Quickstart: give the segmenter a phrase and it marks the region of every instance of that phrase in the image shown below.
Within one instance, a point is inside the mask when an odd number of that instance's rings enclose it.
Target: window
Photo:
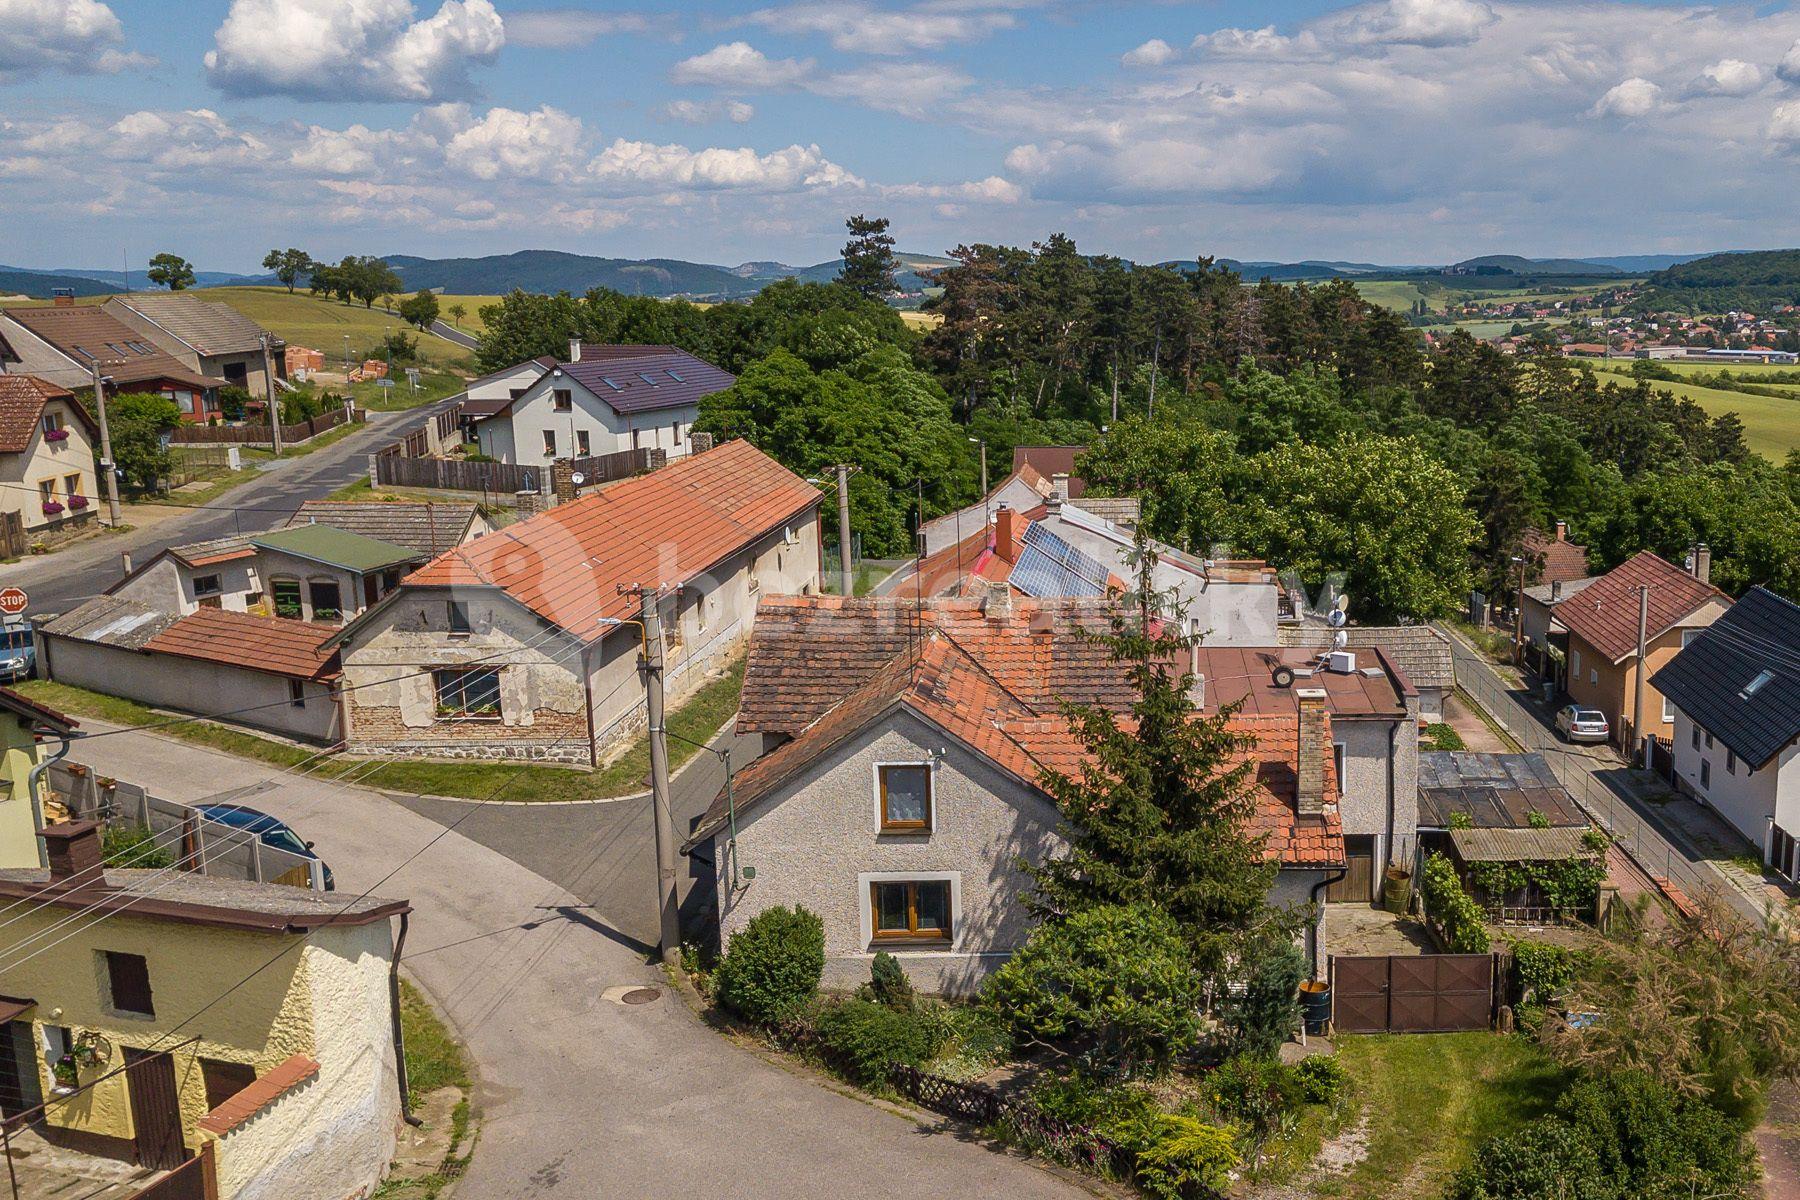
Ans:
[[[1735,769],[1736,763],[1735,753],[1729,749],[1727,749],[1726,763],[1728,774],[1735,775],[1736,773]]]
[[[588,431],[577,431],[575,435],[576,441],[576,452],[578,456],[585,457],[591,455],[590,442],[590,435]]]
[[[1710,761],[1702,759],[1700,773],[1700,783],[1703,788],[1709,788],[1711,779],[1710,765]]]
[[[1675,718],[1675,712],[1673,703],[1666,695],[1662,700],[1661,706],[1662,710],[1662,721],[1665,723],[1672,723]]]
[[[543,452],[546,457],[554,457],[556,453],[556,439],[554,430],[544,430],[542,434],[543,442]]]
[[[439,717],[449,719],[486,719],[500,717],[499,670],[494,668],[478,669],[456,668],[434,670],[433,675]]]
[[[446,603],[448,627],[450,633],[455,634],[468,635],[471,631],[469,605],[465,602],[450,601]]]
[[[671,423],[673,443],[676,447],[682,444],[683,433],[681,424],[677,421]]]
[[[295,708],[304,708],[306,704],[304,682],[297,679],[290,679],[288,685],[290,705]]]
[[[48,435],[56,433],[64,427],[64,422],[60,413],[47,411],[41,416],[40,427],[43,434]]]
[[[65,494],[71,498],[75,498],[81,494],[81,474],[73,473],[64,477]]]
[[[511,388],[509,391],[509,398],[515,401],[524,395],[529,390],[526,388]]]
[[[338,582],[334,580],[311,580],[308,585],[310,594],[313,620],[335,622],[342,620],[341,594]]]
[[[261,606],[265,599],[265,594],[260,591],[253,591],[246,594],[245,600],[247,608],[253,609]]]
[[[55,484],[55,479],[47,479],[39,482],[40,499],[42,504],[48,504],[56,501]]]
[[[300,619],[303,615],[302,588],[297,580],[273,580],[271,586],[275,616],[296,619]]]
[[[1713,748],[1714,742],[1713,736],[1709,732],[1704,735],[1704,742],[1705,748],[1709,749]]]
[[[1575,649],[1571,649],[1570,654],[1571,678],[1579,679],[1581,675],[1581,655],[1579,650]]]
[[[1681,636],[1681,644],[1684,648],[1703,632],[1705,631],[1701,629],[1683,629]]]
[[[881,817],[880,826],[883,831],[913,832],[930,830],[932,826],[931,766],[927,763],[909,764],[881,764],[876,767]]]
[[[1763,687],[1775,677],[1771,669],[1762,669],[1739,693],[1741,699],[1748,700],[1758,692]]]
[[[1691,742],[1694,749],[1698,751],[1701,747],[1701,730],[1696,724],[1692,729],[1691,736]]]
[[[104,955],[107,971],[111,1006],[115,1011],[150,1017],[155,1015],[146,959],[142,955],[105,951]]]
[[[1344,742],[1333,743],[1333,759],[1339,794],[1342,795],[1345,787],[1346,763],[1347,750]]]
[[[201,1057],[200,1062],[208,1110],[216,1109],[255,1081],[256,1073],[251,1065]]]
[[[193,580],[193,591],[196,596],[218,595],[222,590],[221,578],[218,574],[196,575]]]
[[[555,412],[572,412],[572,391],[568,389],[554,389],[553,394],[553,406]]]
[[[871,930],[875,941],[949,941],[952,936],[950,909],[951,886],[948,880],[902,880],[898,881],[875,881],[870,884]]]
[[[1589,681],[1590,685],[1598,685],[1598,675],[1597,668],[1590,668],[1589,673]]]

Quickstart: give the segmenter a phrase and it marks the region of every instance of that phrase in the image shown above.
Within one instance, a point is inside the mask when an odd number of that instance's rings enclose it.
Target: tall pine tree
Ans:
[[[869,299],[882,299],[897,290],[895,275],[894,238],[888,233],[889,221],[885,218],[871,218],[858,214],[845,221],[851,239],[842,250],[843,264],[837,280]]]

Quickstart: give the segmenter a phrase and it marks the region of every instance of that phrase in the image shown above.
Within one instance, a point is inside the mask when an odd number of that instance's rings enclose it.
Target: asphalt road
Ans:
[[[471,349],[479,349],[479,341],[476,337],[460,330],[439,319],[432,324],[430,332],[456,344]]]
[[[65,612],[102,592],[121,578],[120,553],[129,551],[138,565],[166,546],[265,530],[283,525],[304,500],[321,498],[367,474],[367,455],[451,402],[445,402],[400,412],[372,412],[366,429],[310,454],[269,464],[256,479],[237,487],[205,507],[129,532],[92,537],[47,556],[29,557],[11,565],[0,565],[0,586],[18,585],[30,594],[30,614]],[[131,519],[129,507],[123,517],[128,525]]]
[[[589,1200],[595,1197],[705,1196],[712,1200],[787,1200],[798,1196],[880,1200],[951,1196],[1006,1197],[1010,1200],[1069,1200],[1087,1193],[956,1128],[913,1120],[775,1065],[701,1024],[622,931],[632,923],[463,834],[498,813],[521,826],[574,818],[575,810],[523,805],[479,811],[453,831],[373,791],[279,773],[272,768],[135,730],[77,743],[71,757],[99,771],[146,785],[157,794],[189,802],[227,790],[291,823],[330,860],[345,899],[367,888],[416,906],[404,966],[456,1029],[476,1066],[480,1142],[456,1193],[467,1200]],[[563,841],[556,856],[571,872],[609,852],[607,827],[596,823]],[[659,988],[655,1002],[627,1005],[609,997],[630,986]]]

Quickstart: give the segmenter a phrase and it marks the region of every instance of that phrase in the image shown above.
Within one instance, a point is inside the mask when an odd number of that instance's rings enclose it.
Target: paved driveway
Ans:
[[[406,955],[407,972],[431,995],[463,1038],[478,1066],[481,1146],[458,1194],[471,1200],[631,1198],[670,1195],[734,1198],[996,1196],[1028,1200],[1085,1194],[1060,1179],[945,1130],[919,1124],[791,1074],[703,1028],[673,994],[637,1007],[601,999],[608,987],[663,983],[622,929],[630,924],[502,854],[372,791],[285,776],[270,768],[137,731],[78,744],[72,758],[176,800],[191,800],[229,788],[255,788],[246,800],[295,824],[332,863],[345,896],[400,868],[377,892],[411,899],[417,910]],[[599,870],[625,844],[616,826],[596,819],[588,836],[569,833],[560,857],[571,880]],[[548,809],[509,805],[505,817],[526,824],[576,818]]]

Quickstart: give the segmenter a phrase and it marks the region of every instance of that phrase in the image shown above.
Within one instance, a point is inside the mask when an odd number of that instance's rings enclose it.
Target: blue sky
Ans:
[[[314,253],[480,254],[543,247],[614,256],[813,262],[833,255],[849,212],[887,214],[903,247],[932,253],[973,240],[1023,242],[1065,230],[1085,248],[1141,258],[1224,257],[1434,262],[1493,252],[1570,255],[1774,246],[1800,243],[1800,15],[1788,4],[1699,6],[1613,0],[1567,3],[1496,0],[1133,4],[1024,0],[863,0],[631,5],[562,0],[0,0],[0,263],[95,267],[173,249],[206,268],[252,270],[270,245],[298,245]]]

